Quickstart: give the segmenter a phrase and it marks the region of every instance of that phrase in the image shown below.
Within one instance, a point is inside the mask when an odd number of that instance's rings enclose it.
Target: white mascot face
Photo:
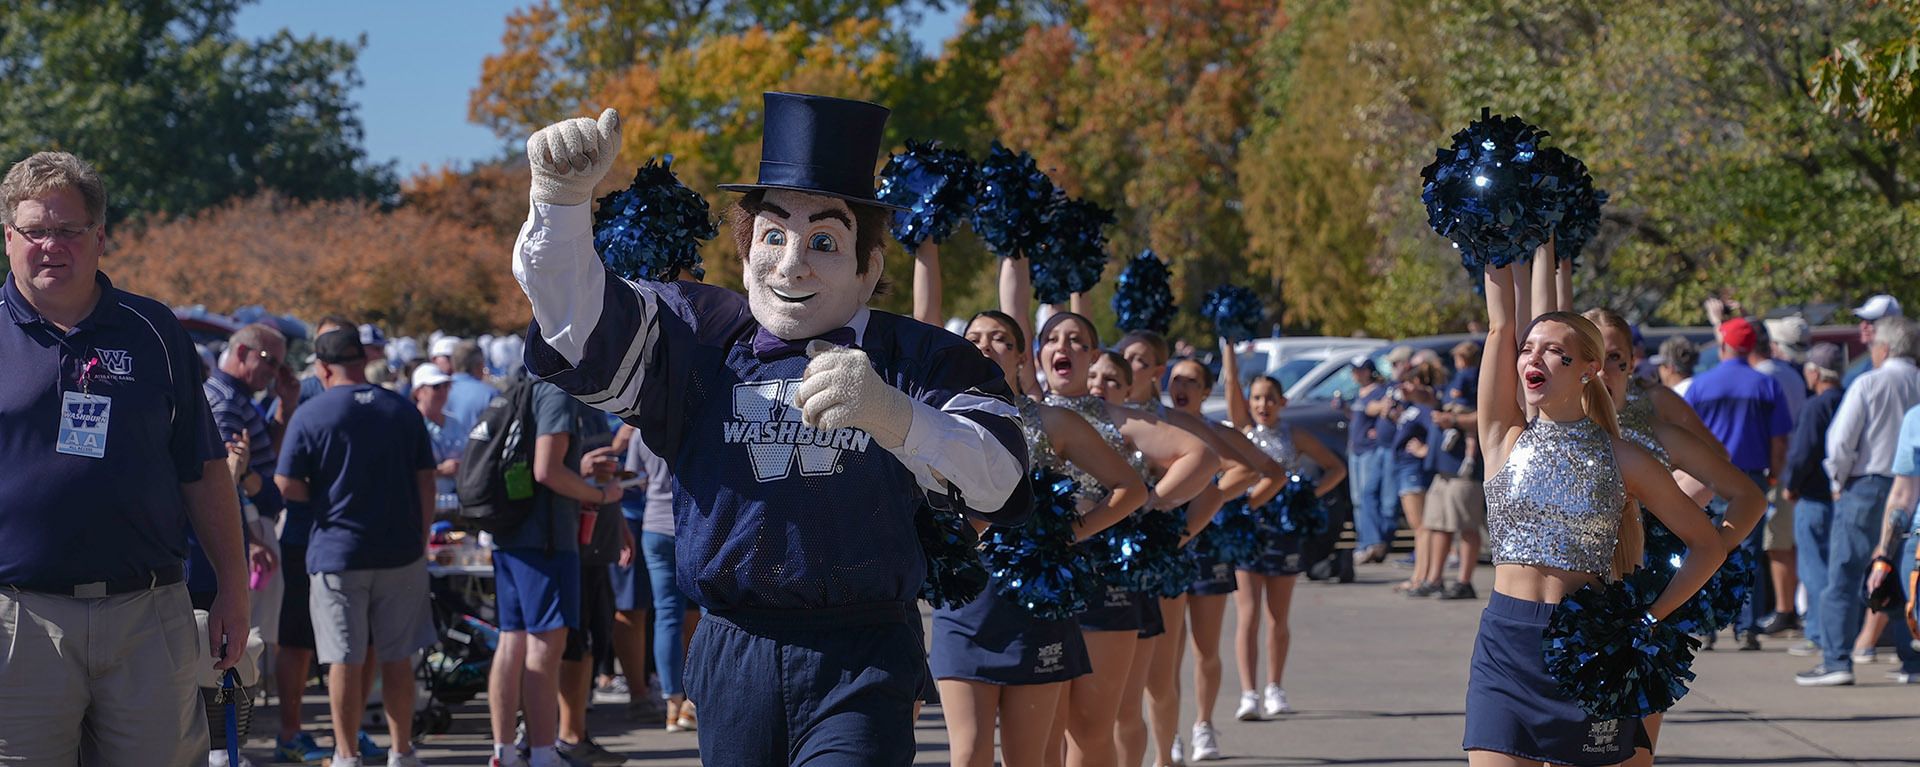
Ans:
[[[753,237],[743,270],[751,313],[760,324],[779,338],[794,340],[815,336],[845,325],[871,297],[880,278],[881,262],[876,253],[864,274],[859,274],[855,218],[847,202],[835,198],[784,190],[767,191],[753,225]]]

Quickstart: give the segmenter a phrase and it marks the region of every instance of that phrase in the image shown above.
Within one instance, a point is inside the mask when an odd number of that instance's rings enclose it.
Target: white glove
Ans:
[[[903,447],[913,416],[911,398],[882,380],[874,370],[866,353],[858,349],[839,347],[823,341],[813,341],[806,351],[811,360],[794,397],[794,404],[802,409],[802,423],[817,429],[857,428],[867,432],[884,448],[897,449]]]
[[[620,150],[619,114],[609,107],[596,120],[588,118],[574,118],[555,123],[533,133],[527,141],[527,154],[532,172],[530,199],[534,202],[555,205],[580,205],[591,201],[594,188],[610,169]]]

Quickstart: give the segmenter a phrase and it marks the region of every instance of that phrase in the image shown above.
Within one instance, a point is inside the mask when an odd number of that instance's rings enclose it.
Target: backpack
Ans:
[[[535,508],[535,486],[532,469],[534,447],[532,397],[534,382],[523,370],[509,380],[502,395],[493,399],[482,412],[471,432],[456,475],[456,488],[461,506],[457,516],[473,528],[495,534],[512,531],[525,522]]]

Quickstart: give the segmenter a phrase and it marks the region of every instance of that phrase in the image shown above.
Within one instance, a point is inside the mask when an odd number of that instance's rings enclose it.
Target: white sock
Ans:
[[[517,757],[517,753],[515,748],[512,744],[504,743],[495,743],[493,753],[495,758],[502,762],[509,762],[513,757]]]

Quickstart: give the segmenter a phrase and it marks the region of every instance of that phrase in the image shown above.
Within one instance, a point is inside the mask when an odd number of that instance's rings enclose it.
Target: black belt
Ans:
[[[62,586],[28,583],[0,584],[1,587],[22,591],[33,591],[77,598],[97,598],[152,589],[185,581],[185,566],[181,562],[156,568],[148,574],[118,579]]]

